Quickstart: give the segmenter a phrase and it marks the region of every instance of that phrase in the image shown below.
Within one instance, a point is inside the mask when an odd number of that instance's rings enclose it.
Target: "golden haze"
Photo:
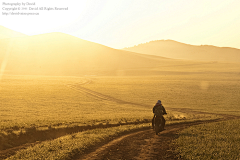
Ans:
[[[129,51],[115,49],[95,43],[80,39],[76,37],[61,33],[51,33],[32,36],[15,37],[19,34],[11,34],[14,38],[4,38],[0,39],[0,59],[2,64],[7,64],[4,68],[4,74],[19,75],[43,75],[66,76],[99,75],[148,75],[171,74],[176,72],[181,73],[185,72],[208,71],[215,71],[220,68],[225,71],[236,72],[239,68],[238,64],[211,62],[214,61],[220,61],[239,62],[239,50],[230,48],[222,48],[210,46],[193,46],[172,41],[163,41],[151,42],[147,44],[143,44],[136,47],[125,49]],[[195,61],[178,60],[170,59],[171,58],[179,58],[181,57],[190,60],[195,60]],[[2,27],[1,32],[9,33],[12,31]],[[204,60],[209,62],[202,62],[197,60]],[[165,58],[160,56],[171,57],[169,58]]]
[[[212,61],[229,62],[240,63],[240,49],[238,49],[227,47],[220,47],[205,45],[198,46],[186,44],[171,40],[160,40],[156,41],[153,41],[135,46],[133,47],[124,48],[124,50],[129,51],[145,54],[152,55],[160,56],[177,59],[194,60],[208,61]]]

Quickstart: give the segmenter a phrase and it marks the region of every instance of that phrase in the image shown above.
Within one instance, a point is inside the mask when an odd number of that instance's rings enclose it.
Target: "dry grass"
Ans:
[[[1,81],[1,119],[0,117],[1,125],[1,129],[5,129],[18,126],[19,128],[31,126],[33,123],[36,127],[53,125],[57,126],[61,124],[68,125],[75,123],[86,124],[100,122],[106,122],[113,123],[125,118],[131,121],[131,117],[144,117],[141,113],[148,110],[143,108],[137,108],[137,115],[130,116],[130,112],[135,109],[129,105],[118,105],[113,102],[98,101],[91,97],[83,93],[77,91],[67,86],[69,84],[80,82],[81,83],[86,80],[83,78],[62,78],[60,77],[56,78],[32,77],[26,78],[13,77]],[[127,112],[126,109],[130,109]]]
[[[218,118],[207,114],[197,115],[185,114],[168,109],[171,108],[188,108],[201,111],[220,113],[225,113],[240,115],[238,107],[240,103],[239,101],[240,93],[239,75],[227,74],[224,76],[216,74],[200,74],[172,75],[168,75],[159,76],[125,77],[54,77],[32,76],[5,76],[0,82],[0,99],[1,103],[0,114],[1,112],[0,121],[1,125],[0,128],[1,144],[11,148],[16,144],[6,141],[19,135],[29,133],[38,132],[46,130],[56,132],[62,128],[69,129],[84,126],[102,126],[110,124],[120,124],[143,123],[150,122],[152,117],[152,107],[158,99],[161,99],[168,113],[166,120],[184,120],[205,119]],[[65,156],[72,153],[68,152]],[[48,143],[53,143],[53,141],[49,141]]]
[[[232,121],[227,121],[200,125],[188,128],[183,131],[179,134],[180,137],[175,141],[175,145],[179,146],[176,151],[178,152],[181,157],[188,160],[193,159],[203,159],[207,160],[214,159],[224,159],[233,160],[240,159],[240,152],[239,154],[240,146],[240,120],[230,120]]]
[[[36,127],[59,126],[79,125],[99,123],[118,123],[121,121],[126,121],[130,122],[136,120],[151,119],[152,115],[152,107],[158,99],[162,100],[165,107],[168,111],[168,107],[186,108],[190,108],[203,111],[226,113],[240,114],[238,109],[240,93],[238,91],[240,90],[239,77],[211,77],[195,75],[189,76],[175,76],[146,77],[100,77],[90,78],[64,77],[55,77],[15,76],[7,77],[0,81],[1,116],[0,118],[1,126],[0,130],[12,128],[27,128],[33,125]],[[83,91],[69,87],[69,84],[79,85],[105,95],[128,102],[135,103],[135,105],[126,103],[124,104],[119,103],[114,100],[106,100],[100,99],[93,95],[88,94]],[[208,83],[208,88],[201,88],[201,83]],[[144,105],[144,107],[139,105],[138,104]]]
[[[64,159],[71,159],[75,156],[83,153],[87,150],[92,148],[95,145],[103,141],[107,141],[113,138],[121,135],[128,132],[145,128],[149,128],[149,124],[143,124],[139,125],[130,125],[115,127],[104,129],[98,129],[81,132],[75,134],[63,136],[63,137],[53,140],[44,142],[36,145],[25,150],[22,150],[15,155],[7,159],[47,159],[51,160]]]
[[[92,90],[96,90],[101,93],[108,95],[114,95],[115,98],[136,103],[143,104],[150,106],[154,105],[157,99],[162,99],[163,104],[166,108],[170,107],[177,108],[189,108],[208,112],[227,113],[236,114],[240,115],[238,108],[240,101],[239,96],[240,98],[240,85],[239,81],[240,79],[240,75],[230,74],[221,74],[212,73],[208,74],[198,74],[176,75],[167,75],[151,77],[121,77],[123,78],[115,77],[107,77],[95,78],[92,83],[87,84],[83,86]]]

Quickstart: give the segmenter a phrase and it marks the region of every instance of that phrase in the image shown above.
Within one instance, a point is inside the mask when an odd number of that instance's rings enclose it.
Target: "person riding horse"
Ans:
[[[153,106],[153,111],[154,115],[152,121],[152,128],[154,128],[154,123],[156,116],[157,113],[158,115],[158,112],[162,112],[160,113],[163,115],[167,114],[165,109],[161,102],[161,100],[158,100],[154,107]],[[160,117],[162,117],[163,127],[164,128],[166,120],[165,119],[163,116]]]

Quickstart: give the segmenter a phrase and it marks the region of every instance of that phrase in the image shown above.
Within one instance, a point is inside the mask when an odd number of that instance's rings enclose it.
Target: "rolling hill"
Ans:
[[[123,50],[135,52],[144,54],[160,56],[177,59],[193,60],[204,61],[210,61],[229,62],[240,63],[240,49],[231,48],[227,47],[219,47],[207,45],[204,45],[198,46],[186,44],[171,40],[159,40],[155,41],[152,41],[148,43],[140,44],[136,46],[127,48],[124,48]]]
[[[210,71],[219,71],[219,68],[224,68],[224,71],[229,72],[235,72],[239,70],[239,65],[231,65],[222,63],[175,60],[158,56],[150,55],[115,49],[99,44],[88,41],[63,33],[48,33],[39,35],[14,38],[0,39],[0,75],[4,74],[7,75],[40,75],[63,76],[103,75],[140,75],[138,76],[147,75],[185,74]]]
[[[17,38],[5,39],[0,40],[0,62],[7,64],[5,71],[6,74],[23,74],[46,75],[69,75],[71,76],[91,74],[98,75],[104,75],[108,74],[115,75],[119,73],[122,74],[124,70],[134,69],[157,68],[165,63],[159,63],[159,61],[170,61],[164,57],[148,56],[132,52],[118,50],[95,43],[80,39],[76,37],[61,33],[49,33],[40,35]]]
[[[21,37],[28,36],[19,32],[17,32],[2,26],[0,26],[0,39],[11,38]]]

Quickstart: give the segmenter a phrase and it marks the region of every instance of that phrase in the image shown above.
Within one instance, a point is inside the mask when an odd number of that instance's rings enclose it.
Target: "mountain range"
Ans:
[[[10,30],[4,27],[0,27],[0,55],[1,71],[8,75],[41,75],[64,76],[102,75],[156,75],[170,73],[177,73],[202,71],[208,68],[214,69],[220,67],[225,67],[230,65],[216,62],[204,62],[196,61],[182,60],[175,60],[180,57],[175,57],[166,58],[162,56],[153,54],[153,49],[149,49],[149,53],[143,53],[139,51],[132,51],[131,49],[121,50],[115,49],[99,44],[88,41],[63,33],[51,33],[29,36]],[[193,47],[189,45],[182,44],[191,51]],[[201,67],[196,68],[193,71],[192,65]],[[180,53],[175,48],[176,55]],[[164,50],[158,52],[164,53],[166,51]],[[180,44],[177,41],[172,43]],[[239,50],[238,52],[233,54],[238,55]],[[230,48],[228,50],[236,50]],[[234,64],[234,69],[236,68]]]
[[[160,56],[177,59],[193,60],[204,61],[212,61],[225,62],[229,62],[240,63],[240,49],[233,48],[227,47],[219,47],[207,45],[201,45],[199,46],[186,44],[171,40],[156,40],[158,41],[153,41],[135,46],[134,47],[124,48],[123,50],[135,52],[144,54]]]

